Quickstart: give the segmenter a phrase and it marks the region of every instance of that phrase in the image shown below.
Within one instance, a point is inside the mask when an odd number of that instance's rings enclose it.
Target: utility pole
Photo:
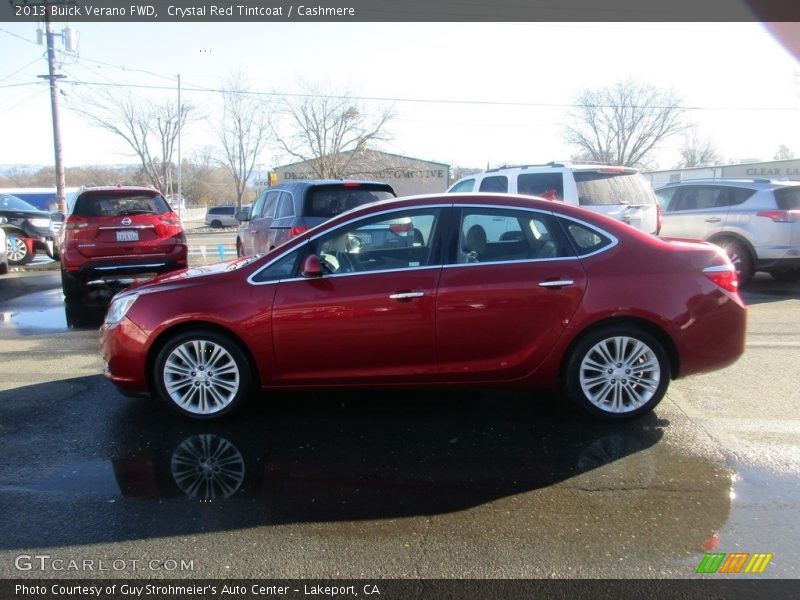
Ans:
[[[177,191],[178,197],[178,214],[180,219],[182,220],[183,201],[182,190],[182,169],[181,146],[182,124],[181,86],[181,75],[177,73],[177,86],[178,108],[178,126],[177,149],[177,169],[178,187]]]
[[[62,213],[66,212],[65,183],[65,175],[62,154],[62,145],[61,140],[57,80],[65,76],[56,73],[54,33],[52,27],[51,16],[48,2],[44,2],[45,12],[47,55],[49,74],[41,77],[49,79],[51,104],[56,181],[56,196],[57,210]]]

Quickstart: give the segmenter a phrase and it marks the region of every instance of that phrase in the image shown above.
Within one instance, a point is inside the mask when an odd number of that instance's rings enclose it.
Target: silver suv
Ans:
[[[512,193],[537,196],[585,208],[617,219],[648,233],[658,235],[660,226],[660,210],[649,182],[635,169],[625,167],[551,162],[546,164],[510,166],[492,169],[462,178],[453,184],[447,191],[454,193],[475,192]]]
[[[741,284],[748,282],[756,271],[766,271],[776,279],[794,281],[800,279],[800,182],[776,181],[765,179],[693,179],[669,184],[658,189],[656,193],[663,210],[664,220],[661,235],[705,240],[717,244],[726,250],[738,272]]]

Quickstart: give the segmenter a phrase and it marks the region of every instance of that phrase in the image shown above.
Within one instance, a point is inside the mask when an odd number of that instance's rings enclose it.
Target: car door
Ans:
[[[324,234],[308,244],[308,252],[317,253],[324,268],[324,276],[311,279],[297,278],[279,281],[271,315],[277,379],[280,383],[304,385],[347,383],[377,383],[408,384],[435,380],[437,371],[435,334],[436,290],[442,269],[438,235],[442,209],[434,207],[413,210],[403,209],[359,220]],[[408,237],[408,243],[387,248],[374,246],[370,233],[377,228],[388,228],[399,219],[413,225],[396,235]]]
[[[660,234],[663,237],[678,237],[701,240],[706,240],[715,233],[722,230],[725,225],[731,203],[729,199],[731,188],[726,186],[704,185],[683,185],[676,188],[663,213],[663,222]],[[664,190],[659,192],[663,196]]]
[[[295,219],[295,211],[293,195],[289,192],[283,191],[277,200],[277,204],[275,209],[274,218],[271,223],[268,236],[270,249],[281,245],[291,239],[291,229]]]
[[[528,375],[538,367],[567,327],[583,296],[586,283],[585,273],[554,217],[548,212],[508,208],[463,207],[458,210],[457,235],[452,235],[450,261],[443,269],[437,294],[436,334],[440,376],[445,381],[461,382],[510,380]]]
[[[261,214],[266,198],[268,192],[262,192],[253,204],[248,213],[248,220],[241,222],[240,229],[238,235],[242,250],[242,255],[247,256],[255,253],[253,232],[255,228],[254,219]]]

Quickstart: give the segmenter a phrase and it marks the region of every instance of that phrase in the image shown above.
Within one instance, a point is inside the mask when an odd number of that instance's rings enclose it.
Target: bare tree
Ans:
[[[249,93],[249,84],[243,73],[239,72],[230,75],[224,86],[222,119],[217,132],[222,146],[223,162],[231,172],[235,185],[237,206],[241,209],[243,197],[246,191],[247,182],[251,175],[257,161],[269,138],[269,108],[266,103]]]
[[[140,161],[148,181],[159,190],[168,195],[173,194],[173,155],[176,149],[179,126],[186,127],[194,108],[184,103],[179,110],[174,102],[167,100],[157,103],[136,98],[131,93],[121,94],[105,91],[90,96],[86,95],[82,96],[78,104],[70,107],[88,122],[110,132],[123,139],[126,144]]]
[[[676,168],[688,168],[717,163],[722,159],[712,141],[708,138],[700,138],[696,127],[691,127],[683,134],[683,143],[679,151],[680,155],[680,160]]]
[[[284,118],[272,128],[275,138],[284,151],[299,161],[307,162],[314,175],[319,178],[342,178],[352,174],[354,169],[363,159],[364,151],[373,147],[374,143],[390,139],[385,128],[394,116],[393,108],[380,108],[375,116],[368,115],[363,104],[355,100],[350,93],[334,94],[322,90],[318,87],[306,85],[304,94],[285,98],[281,105],[281,114]]]
[[[785,145],[781,144],[777,152],[774,157],[774,160],[787,160],[795,158],[794,152],[793,152]]]
[[[583,90],[575,101],[575,107],[570,114],[573,124],[565,128],[564,139],[579,148],[578,156],[583,159],[609,164],[640,167],[647,164],[650,152],[662,141],[684,129],[681,119],[684,110],[678,97],[671,91],[648,84],[627,80],[608,87]]]

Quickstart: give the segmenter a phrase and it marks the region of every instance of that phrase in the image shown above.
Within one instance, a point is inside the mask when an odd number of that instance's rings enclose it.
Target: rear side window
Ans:
[[[366,186],[354,187],[340,187],[321,186],[312,189],[308,192],[305,203],[305,216],[311,217],[330,218],[348,210],[370,203],[395,197],[392,192],[384,188]]]
[[[673,200],[668,208],[668,212],[694,210],[704,210],[734,206],[742,203],[754,194],[756,190],[726,186],[702,186],[698,185],[680,188],[673,196]]]
[[[650,205],[655,204],[655,199],[650,186],[646,179],[637,173],[607,173],[595,171],[575,171],[574,176],[577,187],[579,202],[581,206],[617,205]]]
[[[795,186],[791,187],[781,188],[775,190],[775,194],[777,205],[780,210],[800,210],[800,186]]]
[[[563,200],[563,177],[561,173],[525,173],[519,175],[517,181],[517,190],[519,194],[540,196],[550,200]]]
[[[171,212],[171,208],[165,199],[159,194],[148,194],[139,192],[131,193],[112,193],[93,193],[81,195],[77,200],[73,213],[77,216],[91,217],[110,216],[125,216],[147,214],[162,214]]]
[[[294,216],[293,199],[292,195],[286,192],[282,192],[278,202],[275,219],[278,219],[286,217]]]
[[[486,177],[481,181],[479,192],[491,192],[506,193],[508,190],[508,181],[506,176],[492,176]]]
[[[612,245],[613,241],[610,237],[599,231],[577,222],[565,219],[560,219],[563,226],[578,255],[583,256],[596,252]]]

